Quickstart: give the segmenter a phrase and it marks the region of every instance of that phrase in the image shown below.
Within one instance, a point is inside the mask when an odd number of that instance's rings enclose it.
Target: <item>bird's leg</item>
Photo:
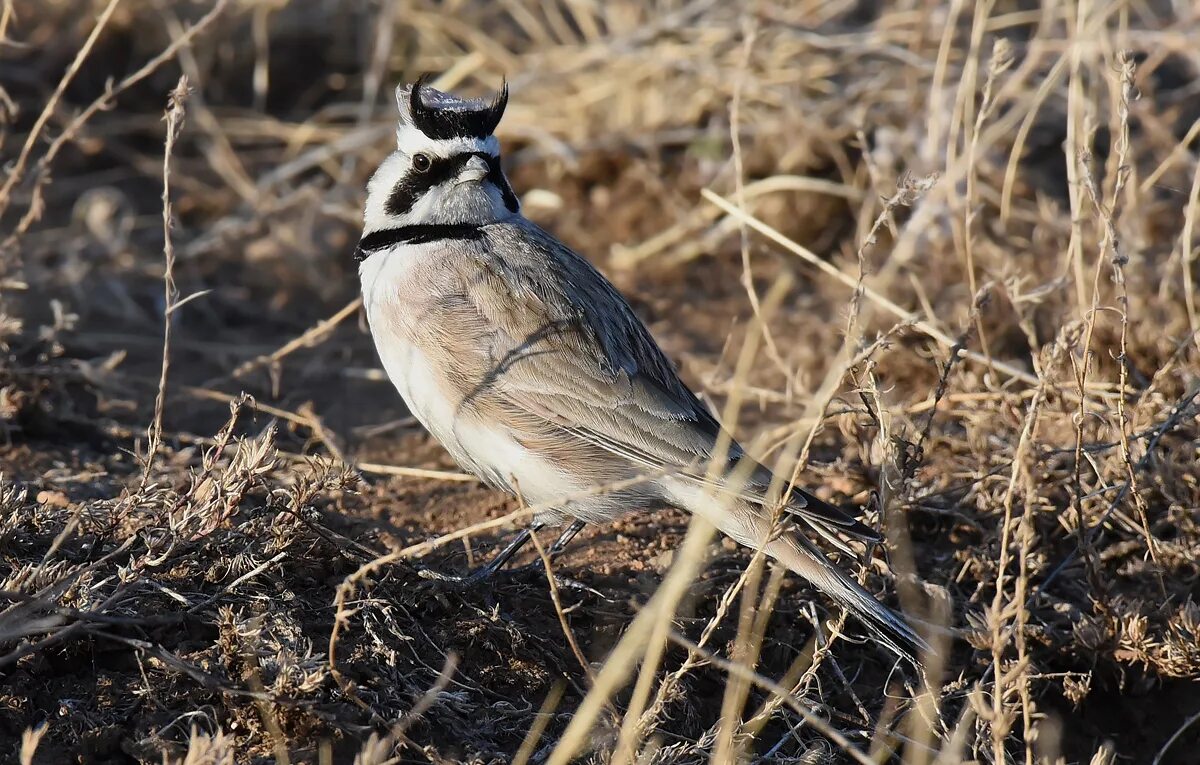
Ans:
[[[544,524],[534,523],[517,534],[510,543],[489,562],[464,576],[457,576],[445,574],[426,569],[421,570],[420,575],[424,578],[447,582],[463,586],[470,586],[486,580],[493,576],[509,562],[512,558]]]
[[[584,521],[576,519],[564,530],[556,540],[546,551],[546,560],[552,561],[561,554],[572,540],[586,525]],[[522,572],[529,570],[540,570],[544,565],[545,561],[539,558],[539,560],[515,570]]]
[[[548,557],[552,560],[564,551],[567,546],[573,539],[587,524],[582,520],[576,519],[565,529],[547,551]]]

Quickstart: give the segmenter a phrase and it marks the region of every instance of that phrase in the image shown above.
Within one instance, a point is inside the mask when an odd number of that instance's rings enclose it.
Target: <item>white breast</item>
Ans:
[[[444,444],[453,437],[456,402],[452,402],[443,389],[426,355],[414,342],[411,323],[422,302],[420,298],[428,289],[427,271],[433,265],[434,249],[429,243],[402,246],[373,254],[362,263],[360,272],[365,310],[378,353],[388,375],[413,415]]]
[[[519,492],[530,503],[550,502],[579,491],[583,487],[558,467],[520,445],[502,423],[481,423],[473,412],[463,412],[458,394],[445,388],[431,358],[414,342],[410,321],[414,321],[414,308],[422,302],[404,296],[422,295],[429,290],[429,282],[424,278],[435,259],[445,255],[435,244],[405,245],[369,256],[360,267],[364,304],[372,335],[385,370],[415,418],[445,447],[461,466],[492,485]]]

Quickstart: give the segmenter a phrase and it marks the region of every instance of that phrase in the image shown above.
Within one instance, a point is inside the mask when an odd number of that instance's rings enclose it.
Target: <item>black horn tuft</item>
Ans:
[[[409,94],[408,105],[413,125],[428,137],[434,139],[473,138],[485,138],[493,134],[502,117],[508,101],[508,87],[506,81],[490,104],[477,100],[460,99],[428,86],[430,75],[423,75],[413,85]]]
[[[506,79],[502,81],[502,85],[500,91],[496,94],[487,111],[488,118],[487,135],[494,133],[504,113],[507,105],[509,93]]]

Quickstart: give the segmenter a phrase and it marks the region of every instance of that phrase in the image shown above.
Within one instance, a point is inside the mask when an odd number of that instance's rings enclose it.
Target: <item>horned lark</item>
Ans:
[[[747,456],[735,442],[729,445],[725,468],[712,474],[706,466],[722,432],[720,424],[687,387],[624,298],[589,262],[526,218],[501,168],[499,143],[493,134],[508,101],[507,85],[491,102],[461,99],[432,88],[423,79],[398,90],[397,150],[385,159],[369,183],[362,238],[356,252],[367,319],[384,368],[411,411],[463,467],[494,488],[520,494],[531,504],[549,507],[474,579],[496,572],[539,528],[570,522],[551,550],[558,552],[586,523],[603,523],[635,509],[671,506],[711,516],[720,530],[741,544],[764,551],[854,613],[897,653],[911,657],[927,646],[911,627],[827,559],[805,534],[835,540],[878,541],[877,532],[799,488],[788,497],[787,517],[798,528],[780,532],[764,502],[771,472],[759,465],[733,470]],[[591,488],[614,485],[620,488],[588,494]]]

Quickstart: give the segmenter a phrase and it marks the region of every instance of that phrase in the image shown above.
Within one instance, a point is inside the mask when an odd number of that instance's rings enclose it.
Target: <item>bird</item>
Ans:
[[[752,459],[685,383],[625,298],[589,261],[523,215],[519,199],[503,171],[496,131],[509,100],[507,83],[490,99],[466,99],[435,89],[426,75],[411,84],[396,87],[396,146],[368,181],[362,235],[355,250],[366,318],[382,366],[412,414],[461,466],[486,484],[542,509],[491,562],[458,581],[479,582],[503,568],[533,534],[547,527],[566,527],[548,551],[556,556],[586,524],[602,524],[635,510],[673,507],[710,517],[721,532],[744,546],[763,551],[852,613],[894,653],[915,663],[930,646],[902,616],[879,601],[821,551],[813,536],[850,551],[846,540],[877,544],[883,537],[873,528],[800,487],[785,496],[783,529],[767,499],[772,472]],[[709,469],[715,451],[724,451],[718,470]]]

